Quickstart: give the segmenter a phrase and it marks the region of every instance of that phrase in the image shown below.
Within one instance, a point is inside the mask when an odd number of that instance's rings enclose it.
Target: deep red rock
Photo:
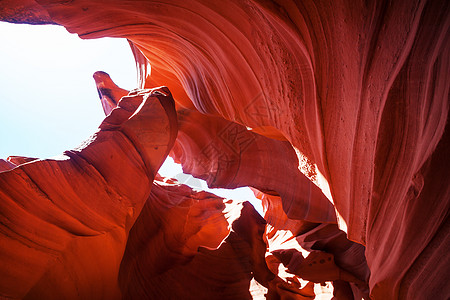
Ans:
[[[40,160],[12,157],[7,161],[3,161],[0,176],[0,218],[1,222],[0,247],[0,296],[9,298],[84,299],[104,298],[113,299],[120,298],[117,282],[119,267],[127,240],[127,235],[149,195],[153,179],[173,144],[177,131],[173,99],[167,89],[144,92],[122,98],[118,105],[102,123],[99,130],[78,149],[67,151],[62,156],[51,159]]]

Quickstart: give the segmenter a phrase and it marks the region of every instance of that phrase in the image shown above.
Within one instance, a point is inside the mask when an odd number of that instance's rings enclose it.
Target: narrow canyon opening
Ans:
[[[3,124],[0,128],[0,139],[2,143],[0,150],[0,158],[5,159],[10,156],[22,156],[38,158],[49,158],[60,154],[77,146],[94,133],[104,117],[92,75],[95,71],[104,71],[110,74],[115,83],[124,89],[131,90],[137,87],[135,63],[128,42],[121,38],[105,38],[89,40],[80,39],[76,34],[70,34],[63,26],[15,24],[0,22],[0,37],[3,45],[0,50],[0,64],[2,68],[0,75],[1,88],[0,93],[0,118]],[[250,202],[261,215],[262,203],[247,186],[234,189],[209,188],[205,181],[184,173],[180,164],[175,163],[172,158],[168,157],[158,173],[162,176],[176,179],[181,184],[185,184],[197,190],[203,190],[225,198]],[[19,91],[20,101],[16,98]]]

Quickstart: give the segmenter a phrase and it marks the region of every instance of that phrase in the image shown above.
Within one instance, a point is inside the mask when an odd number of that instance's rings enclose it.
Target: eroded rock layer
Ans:
[[[268,270],[264,259],[265,245],[262,239],[265,223],[249,203],[233,202],[206,192],[197,192],[188,187],[169,180],[155,181],[152,192],[130,234],[119,274],[119,281],[124,299],[250,299],[250,282],[254,276],[265,285],[276,276]],[[262,251],[255,256],[252,252],[254,238],[263,246]],[[259,230],[259,235],[255,237],[245,232],[256,226]],[[241,222],[247,222],[250,226],[241,226]]]
[[[6,21],[37,23],[58,23],[83,38],[120,37],[129,39],[135,55],[143,88],[165,85],[171,90],[183,117],[180,121],[180,136],[172,153],[183,165],[185,171],[206,179],[214,186],[229,187],[250,185],[273,196],[280,196],[284,212],[291,221],[319,223],[326,228],[336,222],[349,239],[364,245],[370,276],[369,281],[370,297],[374,299],[445,299],[450,297],[448,250],[450,246],[448,219],[450,202],[450,134],[448,124],[450,77],[450,9],[448,1],[253,1],[110,1],[39,1],[3,1],[0,5],[0,17]],[[45,165],[51,162],[34,162],[6,173],[13,174],[38,164]],[[89,152],[96,159],[105,159],[101,153]],[[354,274],[360,280],[366,280],[367,273]],[[109,95],[104,94],[103,104],[108,104]],[[288,265],[292,259],[278,258]],[[125,184],[122,193],[131,193]],[[232,135],[223,139],[224,132]],[[1,164],[9,169],[8,161]]]
[[[336,217],[333,206],[320,189],[316,186],[298,170],[298,160],[294,150],[289,142],[272,139],[260,135],[247,130],[245,126],[216,117],[203,115],[195,111],[179,110],[179,134],[171,154],[174,159],[182,164],[184,172],[191,174],[196,177],[206,180],[210,187],[218,187],[233,188],[247,186],[278,193],[282,199],[284,209],[290,218],[314,222],[335,223]]]
[[[173,99],[166,88],[139,93],[122,98],[116,109],[104,120],[95,134],[77,149],[65,152],[62,156],[52,159],[38,160],[14,157],[2,163],[0,175],[0,240],[1,273],[0,295],[7,298],[52,299],[70,299],[120,298],[117,282],[118,273],[129,230],[138,216],[150,192],[153,179],[176,139],[177,125]]]

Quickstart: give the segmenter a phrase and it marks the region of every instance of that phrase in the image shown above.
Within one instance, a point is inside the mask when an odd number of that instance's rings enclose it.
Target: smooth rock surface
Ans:
[[[173,100],[166,87],[125,97],[102,123],[98,131],[80,147],[55,158],[42,160],[14,157],[2,162],[2,170],[0,174],[0,296],[8,298],[47,299],[96,299],[101,298],[116,299],[120,297],[117,281],[118,272],[127,241],[128,234],[150,193],[153,179],[172,146],[177,135],[177,124]]]

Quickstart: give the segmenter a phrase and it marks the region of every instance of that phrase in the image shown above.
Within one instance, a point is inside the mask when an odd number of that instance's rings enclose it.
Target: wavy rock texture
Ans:
[[[294,220],[288,217],[283,211],[281,197],[264,193],[254,190],[256,196],[263,201],[264,217],[267,223],[265,234],[268,246],[268,261],[271,271],[280,270],[280,263],[283,264],[282,272],[278,271],[280,276],[293,285],[300,288],[299,293],[310,293],[314,296],[313,286],[304,280],[311,282],[320,283],[333,280],[334,294],[338,299],[368,299],[368,288],[367,283],[369,276],[369,271],[364,254],[365,248],[361,245],[348,240],[343,231],[339,230],[336,224],[315,223],[302,220]],[[317,284],[314,289],[317,294],[320,290]],[[292,286],[289,290],[293,290]]]
[[[143,57],[151,64],[151,75],[140,79],[143,87],[167,85],[172,92],[179,108],[191,109],[249,127],[255,132],[291,145],[281,154],[314,183],[334,206],[339,227],[353,240],[366,246],[367,262],[371,273],[369,281],[370,294],[373,299],[447,299],[450,295],[447,279],[450,270],[447,252],[449,248],[450,165],[448,155],[450,148],[448,121],[449,102],[450,44],[449,40],[450,10],[448,1],[272,1],[113,1],[106,4],[102,1],[35,1],[2,2],[0,12],[2,19],[19,22],[59,23],[84,38],[123,37],[131,41],[141,76],[148,74],[148,66]],[[253,185],[263,191],[277,191],[289,218],[332,222],[326,203],[295,192],[297,184],[303,191],[306,185],[303,178],[277,190],[275,184],[257,185],[258,181]],[[241,179],[227,178],[227,174],[239,174],[239,167],[222,163],[219,167],[230,170],[215,173],[224,174],[225,178],[213,178],[211,182],[239,185]],[[190,159],[181,159],[186,169],[201,172]],[[178,148],[187,153],[197,153],[203,148],[190,150],[180,139]],[[281,165],[272,169],[275,174],[295,172]],[[260,161],[255,156],[252,168],[257,173]],[[201,144],[201,137],[193,136],[194,144]],[[31,6],[33,14],[23,14]],[[303,210],[309,205],[313,208],[311,212]],[[221,157],[222,146],[216,157]],[[287,181],[290,176],[280,176]]]
[[[37,160],[12,156],[8,161],[2,161],[2,171],[0,175],[0,218],[1,222],[0,247],[0,289],[2,297],[13,298],[44,299],[121,298],[117,283],[119,267],[127,240],[127,235],[149,195],[153,179],[173,144],[177,133],[176,118],[173,100],[167,90],[164,88],[123,97],[118,106],[102,123],[98,131],[80,147],[53,159]]]
[[[194,191],[188,187],[166,179],[162,181],[155,181],[152,192],[130,234],[120,269],[119,282],[125,299],[251,299],[250,289],[251,279],[254,277],[268,287],[268,281],[274,279],[275,275],[270,272],[264,260],[266,247],[262,239],[265,222],[249,203],[234,202],[203,191]],[[263,250],[255,253],[255,249],[261,249],[261,245]]]
[[[297,169],[298,161],[294,150],[289,142],[271,139],[249,131],[246,127],[217,117],[207,116],[194,111],[184,110],[178,110],[179,134],[171,154],[174,159],[182,164],[184,172],[205,180],[210,187],[220,187],[233,188],[245,186],[249,186],[278,193],[283,200],[283,207],[290,218],[315,222],[336,223],[336,218],[333,205],[318,188]]]
[[[131,231],[127,243],[127,247],[122,260],[119,281],[123,297],[129,299],[163,298],[208,299],[218,298],[227,299],[263,297],[268,289],[268,298],[278,299],[278,291],[272,287],[282,281],[268,269],[265,259],[266,245],[263,240],[265,221],[248,202],[241,203],[223,199],[206,192],[196,192],[184,185],[179,185],[171,179],[158,178],[153,184],[152,192]],[[105,72],[96,72],[94,76],[102,105],[106,115],[110,113],[122,96],[128,92],[118,87]],[[266,287],[265,291],[260,284]]]

